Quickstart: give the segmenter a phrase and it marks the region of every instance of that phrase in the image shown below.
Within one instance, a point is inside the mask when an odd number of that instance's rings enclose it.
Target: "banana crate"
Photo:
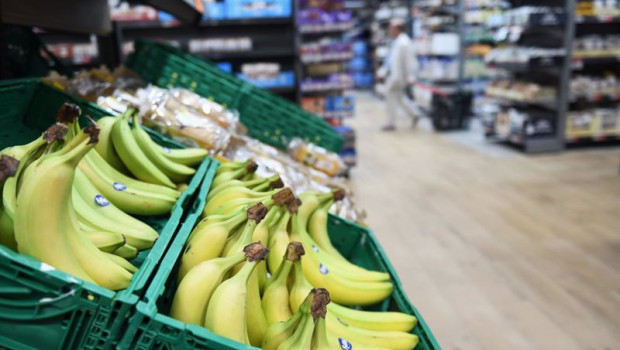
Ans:
[[[210,163],[210,159],[205,159],[186,190],[179,199],[169,215],[139,218],[159,232],[159,237],[152,248],[141,252],[132,262],[140,270],[133,276],[129,288],[117,292],[80,280],[28,256],[20,254],[0,245],[0,348],[65,350],[70,349],[108,349],[122,334],[122,326],[146,288],[188,209]],[[41,132],[54,122],[56,112],[64,102],[78,103],[84,114],[96,119],[110,114],[95,105],[78,100],[37,80],[30,79],[0,82],[0,121],[2,128],[0,135],[0,148],[28,142],[40,136]],[[153,139],[162,146],[177,148],[182,146],[155,133],[149,131]]]
[[[186,52],[174,47],[147,41],[136,41],[135,52],[128,58],[127,66],[138,73],[144,80],[163,87],[176,86],[184,87],[202,96],[239,111],[241,122],[248,127],[250,136],[284,150],[291,139],[298,137],[337,153],[342,147],[344,140],[328,123],[321,118],[304,110],[293,103],[244,81],[231,74],[225,73],[214,65]]]
[[[166,349],[189,350],[250,350],[259,348],[241,344],[215,334],[200,326],[181,322],[168,316],[177,283],[177,273],[186,242],[195,225],[200,219],[217,166],[214,161],[208,171],[192,209],[163,260],[144,297],[136,306],[136,311],[129,320],[129,326],[123,338],[116,347],[120,350],[161,350]],[[440,350],[440,347],[420,314],[408,299],[403,290],[402,285],[395,271],[371,230],[330,214],[328,230],[331,239],[337,249],[348,259],[358,265],[366,268],[390,273],[394,286],[394,291],[391,297],[379,304],[366,308],[367,310],[384,311],[399,311],[415,316],[418,321],[412,332],[420,338],[415,350]],[[355,350],[345,345],[342,345],[344,350]]]

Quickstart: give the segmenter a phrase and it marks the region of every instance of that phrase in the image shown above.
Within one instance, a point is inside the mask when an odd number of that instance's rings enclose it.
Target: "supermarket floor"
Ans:
[[[351,179],[359,207],[367,210],[369,226],[374,230],[400,275],[407,294],[429,324],[443,349],[524,350],[620,349],[620,148],[574,151],[551,155],[526,156],[500,146],[478,143],[465,133],[437,134],[423,127],[414,130],[403,120],[394,134],[378,131],[384,120],[383,104],[368,94],[357,94],[357,117],[348,122],[357,130],[358,167],[353,170]]]

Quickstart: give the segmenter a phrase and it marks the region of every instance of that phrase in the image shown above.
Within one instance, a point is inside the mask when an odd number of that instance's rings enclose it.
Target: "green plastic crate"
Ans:
[[[337,153],[342,147],[344,140],[328,123],[321,118],[304,110],[293,103],[222,71],[214,65],[186,52],[171,46],[145,41],[137,41],[136,50],[127,60],[127,66],[137,72],[144,80],[163,87],[181,86],[233,109],[239,110],[241,120],[248,128],[251,136],[282,149],[286,147],[292,138],[299,137]]]
[[[122,334],[122,326],[146,288],[189,207],[211,161],[207,158],[200,166],[188,187],[174,207],[170,215],[140,218],[158,231],[160,235],[153,247],[140,253],[132,262],[141,269],[133,277],[128,289],[116,292],[77,279],[63,272],[55,270],[35,259],[0,246],[0,345],[18,349],[108,349]],[[27,142],[39,136],[54,120],[56,112],[65,101],[80,104],[84,113],[96,118],[110,114],[95,105],[77,100],[37,80],[19,80],[15,81],[0,82],[0,123],[3,127],[0,133],[0,148]],[[165,147],[180,148],[179,144],[156,134],[152,134],[157,142]]]
[[[215,175],[216,164],[213,164],[209,169],[195,201],[192,209],[163,260],[144,297],[136,306],[136,311],[130,319],[128,330],[116,349],[127,350],[158,350],[167,349],[190,350],[200,349],[205,350],[256,350],[257,348],[235,342],[215,334],[202,327],[181,322],[168,316],[169,311],[176,287],[176,278],[180,260],[187,239],[201,215],[211,183],[211,178]],[[421,315],[408,299],[403,290],[402,285],[395,271],[375,237],[372,231],[330,214],[328,230],[333,243],[340,252],[351,261],[363,267],[390,273],[395,286],[393,295],[385,301],[367,309],[374,310],[397,310],[416,316],[419,322],[412,332],[420,337],[420,341],[415,350],[440,350],[439,346]]]

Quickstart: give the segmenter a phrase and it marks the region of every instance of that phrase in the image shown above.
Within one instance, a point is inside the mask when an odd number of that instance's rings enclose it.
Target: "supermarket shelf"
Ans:
[[[302,63],[309,64],[321,63],[328,62],[338,62],[351,60],[354,57],[353,52],[338,52],[340,53],[328,54],[323,54],[319,56],[313,55],[300,55],[300,59]]]
[[[290,94],[295,93],[297,92],[297,88],[293,86],[291,87],[263,87],[263,89],[271,92],[277,94]]]
[[[589,97],[578,97],[574,98],[569,101],[572,104],[601,104],[620,103],[620,95],[616,96],[600,95]]]
[[[329,87],[313,88],[309,89],[302,84],[300,89],[303,94],[314,94],[329,93],[343,91],[351,89],[355,88],[353,84],[349,85],[333,86]]]
[[[268,50],[264,49],[260,50],[242,51],[220,52],[193,52],[191,53],[207,59],[212,60],[235,59],[269,58],[286,57],[291,57],[295,56],[295,52],[291,49],[281,48],[283,49],[272,49]]]
[[[606,24],[611,23],[616,24],[620,24],[620,17],[614,16],[576,16],[575,19],[575,23],[580,24]]]
[[[616,64],[620,63],[620,56],[602,56],[600,57],[573,57],[571,61],[571,68],[574,70],[579,70],[584,68],[584,66],[605,65],[609,65]]]
[[[292,24],[293,18],[289,17],[284,18],[260,18],[238,19],[214,20],[207,20],[199,23],[198,27],[226,27],[249,26],[258,26],[275,25]],[[177,21],[122,21],[118,23],[123,30],[143,30],[169,28],[179,27],[182,25]]]
[[[527,108],[536,107],[544,109],[549,111],[553,111],[557,110],[557,103],[554,101],[523,101],[506,98],[492,95],[485,95],[489,98],[491,98],[494,100],[501,106],[506,107]]]
[[[353,22],[348,22],[344,23],[329,24],[313,25],[307,25],[299,26],[298,29],[301,34],[323,34],[333,32],[341,32],[349,30],[353,28],[354,24]]]
[[[613,134],[607,135],[604,134],[600,135],[596,135],[588,137],[572,137],[566,136],[566,143],[570,145],[576,145],[599,144],[612,144],[620,143],[620,134]]]
[[[558,67],[561,63],[563,56],[551,56],[553,57],[533,58],[526,62],[492,62],[487,64],[494,68],[498,68],[507,70],[515,72],[527,72],[533,69]]]

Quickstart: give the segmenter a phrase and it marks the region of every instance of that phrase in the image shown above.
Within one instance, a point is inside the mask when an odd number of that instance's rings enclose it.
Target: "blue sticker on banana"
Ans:
[[[163,151],[168,154],[172,153],[171,152],[171,151],[170,149],[166,147],[162,147]]]
[[[115,182],[114,182],[113,186],[116,191],[122,191],[126,190],[127,186],[121,183]]]
[[[97,194],[94,199],[96,204],[100,206],[105,207],[109,205],[110,203],[103,195],[99,194]]]
[[[319,249],[316,245],[312,244],[312,249],[316,252],[318,253],[319,251]]]
[[[326,266],[325,266],[322,264],[320,264],[319,267],[320,272],[325,275],[329,273],[329,271]]]
[[[340,338],[338,338],[339,343],[340,347],[344,350],[351,350],[353,349],[353,345],[351,343],[344,339]]]

